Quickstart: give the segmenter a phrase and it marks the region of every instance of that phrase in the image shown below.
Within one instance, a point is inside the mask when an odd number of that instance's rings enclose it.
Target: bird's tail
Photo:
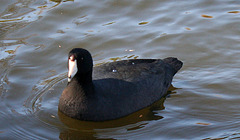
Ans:
[[[184,63],[176,58],[172,57],[168,57],[168,58],[163,59],[163,61],[173,67],[174,71],[174,74],[176,74],[181,68],[183,64]]]

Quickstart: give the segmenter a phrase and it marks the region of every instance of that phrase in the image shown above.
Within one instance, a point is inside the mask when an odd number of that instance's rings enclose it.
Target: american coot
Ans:
[[[173,77],[182,66],[183,63],[176,58],[169,57],[162,60],[160,59],[142,59],[126,60],[108,63],[93,68],[93,61],[91,55],[87,50],[80,48],[75,48],[70,51],[68,58],[68,65],[69,69],[68,76],[68,86],[64,89],[59,101],[59,111],[70,117],[81,120],[90,121],[103,121],[115,119],[128,115],[150,105],[165,95],[171,83]]]

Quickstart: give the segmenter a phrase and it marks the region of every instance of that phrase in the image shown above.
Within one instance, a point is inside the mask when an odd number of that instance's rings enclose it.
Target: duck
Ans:
[[[168,57],[164,59],[132,59],[106,63],[98,66],[93,66],[93,60],[89,51],[82,48],[73,48],[68,55],[68,84],[64,89],[59,99],[58,110],[67,116],[76,119],[84,121],[105,121],[118,119],[140,110],[149,106],[163,97],[167,95],[167,91],[171,84],[174,75],[181,69],[183,62],[173,57]]]

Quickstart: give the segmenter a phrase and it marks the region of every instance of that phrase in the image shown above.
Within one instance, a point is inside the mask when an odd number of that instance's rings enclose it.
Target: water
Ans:
[[[240,139],[240,113],[239,109],[240,101],[239,89],[240,77],[239,67],[240,27],[239,21],[240,15],[240,1],[234,0],[223,1],[223,0],[171,1],[125,1],[107,0],[103,1],[91,0],[93,1],[53,0],[48,1],[42,0],[1,0],[0,9],[0,120],[0,139],[96,139],[218,139]],[[93,123],[95,122],[84,122],[71,119],[58,112],[57,107],[59,97],[67,81],[67,54],[73,47],[80,47],[88,49],[93,54],[94,65],[99,65],[103,63],[127,59],[148,58],[164,58],[170,56],[176,57],[183,61],[184,65],[180,72],[174,77],[169,97],[162,99],[153,105],[124,118],[112,121]]]

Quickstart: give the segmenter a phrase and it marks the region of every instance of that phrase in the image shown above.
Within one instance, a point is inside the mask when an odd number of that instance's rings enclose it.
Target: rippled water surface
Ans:
[[[239,91],[240,79],[240,34],[240,0],[186,0],[182,1],[172,0],[152,1],[136,0],[132,1],[122,0],[88,0],[64,0],[0,0],[0,7],[0,139],[114,139],[226,139],[240,139],[240,95]],[[63,89],[66,85],[67,61],[67,54],[73,47],[80,47],[88,49],[93,54],[94,66],[103,63],[127,59],[148,58],[164,58],[170,56],[176,57],[184,62],[184,66],[174,77],[169,96],[160,100],[153,105],[124,118],[112,121],[102,122],[86,122],[70,119],[57,111],[58,99]]]

